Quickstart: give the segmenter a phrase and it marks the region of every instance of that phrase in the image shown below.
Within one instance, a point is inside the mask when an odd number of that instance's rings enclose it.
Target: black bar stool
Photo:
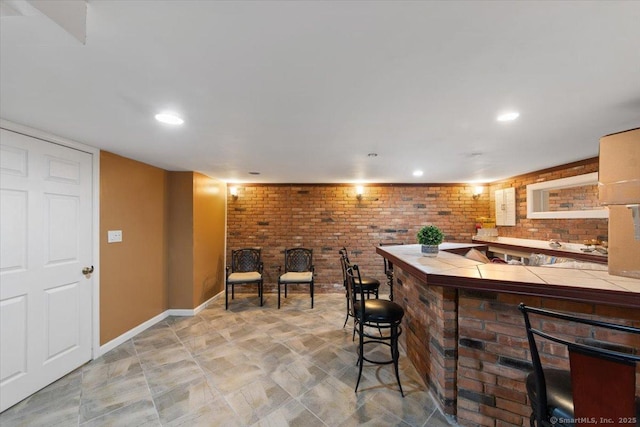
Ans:
[[[377,299],[379,296],[380,281],[376,279],[366,277],[362,277],[361,285],[368,299],[373,295]],[[341,264],[343,275],[343,283],[345,287],[345,291],[346,293],[347,281],[346,273],[347,269],[350,264],[346,247],[344,247],[338,252],[341,256]],[[346,326],[349,318],[352,314],[350,302],[347,293],[347,305],[346,316],[343,328]]]
[[[399,355],[398,339],[402,332],[401,324],[404,314],[403,308],[395,302],[379,299],[366,299],[364,291],[361,285],[361,278],[359,269],[357,265],[350,265],[347,269],[347,292],[353,308],[354,327],[359,336],[358,347],[358,361],[359,371],[355,391],[357,392],[361,378],[364,361],[376,364],[393,364],[398,385],[402,396],[404,396],[400,380],[398,367]],[[368,344],[382,344],[390,347],[391,355],[391,360],[373,360],[366,358],[364,346]],[[377,332],[372,332],[374,327]]]
[[[571,420],[576,420],[576,424],[583,425],[582,420],[607,420],[608,425],[635,425],[640,422],[640,398],[636,397],[636,364],[640,359],[636,354],[640,341],[640,328],[587,319],[547,310],[529,307],[521,303],[518,307],[523,314],[533,367],[533,372],[528,375],[526,385],[532,408],[530,419],[530,427],[541,426],[574,426]],[[638,335],[629,337],[630,342],[636,342],[634,348],[600,342],[590,339],[567,340],[552,332],[547,332],[534,328],[532,324],[541,324],[549,318],[567,321],[568,324],[581,324],[603,329]],[[567,346],[570,362],[570,371],[553,368],[543,368],[539,351],[542,342],[545,346],[554,343]]]

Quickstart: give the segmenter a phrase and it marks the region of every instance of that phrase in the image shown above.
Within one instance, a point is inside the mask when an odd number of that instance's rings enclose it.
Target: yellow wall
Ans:
[[[185,309],[193,308],[192,288],[193,284],[193,174],[189,172],[168,172],[169,215],[168,222],[170,251],[168,260],[169,270],[169,307]]]
[[[169,256],[169,304],[171,308],[190,309],[198,306],[223,290],[224,278],[225,216],[225,205],[226,185],[201,174],[192,172],[169,172]]]
[[[225,204],[226,184],[194,172],[171,172],[103,151],[101,155],[100,176],[101,195],[100,210],[100,343],[104,344],[112,340],[169,309],[194,309],[224,289]],[[107,230],[123,230],[123,243],[107,243]]]
[[[193,304],[195,308],[224,289],[225,271],[225,220],[226,184],[195,172],[193,182],[193,221],[194,227],[193,294]]]
[[[167,175],[164,170],[103,151],[100,156],[100,343],[104,344],[144,322],[165,311],[168,307],[167,278],[166,191]],[[107,243],[107,230],[123,230],[123,243]]]

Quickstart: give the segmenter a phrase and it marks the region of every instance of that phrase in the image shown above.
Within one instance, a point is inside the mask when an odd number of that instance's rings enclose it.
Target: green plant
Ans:
[[[419,244],[428,245],[438,245],[443,242],[444,238],[444,234],[437,226],[431,225],[422,227],[417,234],[417,240]]]

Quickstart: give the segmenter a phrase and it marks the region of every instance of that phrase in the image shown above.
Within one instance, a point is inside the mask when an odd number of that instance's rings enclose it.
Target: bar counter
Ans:
[[[593,248],[591,252],[585,252],[586,245],[562,242],[559,247],[554,247],[550,246],[549,241],[527,239],[506,237],[485,237],[473,236],[473,242],[488,245],[490,251],[495,248],[499,251],[503,249],[510,251],[529,253],[542,253],[550,256],[571,258],[589,262],[604,264],[608,264],[608,255],[599,252]]]
[[[402,344],[409,358],[430,388],[444,412],[465,426],[528,426],[531,409],[526,392],[525,379],[531,367],[522,314],[516,309],[519,303],[640,327],[640,280],[609,275],[607,271],[550,267],[533,267],[503,264],[486,264],[463,257],[470,248],[487,249],[487,244],[443,243],[437,258],[423,257],[419,245],[405,245],[376,247],[377,253],[392,262],[394,267],[394,300],[404,307]],[[553,322],[544,323],[546,328],[564,333],[573,338],[582,337],[615,343],[640,349],[640,338],[604,333],[589,328],[577,328]],[[550,347],[548,354],[542,354],[543,360],[547,357],[558,367],[568,368],[567,356]],[[640,394],[640,381],[637,381],[637,394]]]

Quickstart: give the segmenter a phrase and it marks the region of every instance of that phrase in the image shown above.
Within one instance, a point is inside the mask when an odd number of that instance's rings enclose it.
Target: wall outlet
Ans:
[[[123,238],[123,235],[122,230],[109,230],[108,233],[108,243],[113,243],[122,242]]]

